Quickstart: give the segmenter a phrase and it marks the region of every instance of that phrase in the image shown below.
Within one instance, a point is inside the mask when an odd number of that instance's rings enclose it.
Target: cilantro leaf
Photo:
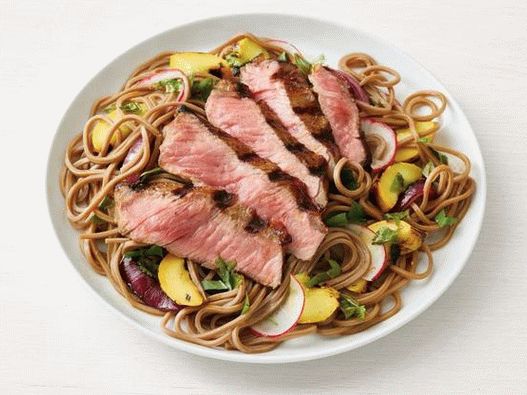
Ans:
[[[404,190],[405,186],[405,181],[402,175],[398,172],[395,176],[391,186],[390,188],[391,192],[397,193],[398,194],[402,192]]]
[[[250,307],[250,302],[247,292],[245,295],[244,303],[240,314],[243,315],[247,313],[249,311]]]
[[[329,270],[317,274],[311,278],[309,280],[306,284],[309,288],[313,287],[323,282],[336,277],[340,275],[342,271],[339,263],[331,259],[327,259],[330,266]]]
[[[126,252],[124,255],[124,257],[131,259],[136,263],[141,271],[149,276],[153,278],[157,278],[158,268],[159,270],[159,264],[166,254],[166,251],[161,247],[157,245],[151,245],[151,246],[140,248]]]
[[[165,79],[167,80],[162,80],[155,84],[155,87],[159,89],[164,89],[166,93],[170,93],[174,92],[179,91],[181,90],[182,82],[180,79]]]
[[[364,305],[360,305],[356,300],[351,297],[347,295],[341,294],[340,303],[340,308],[344,315],[345,319],[350,319],[356,317],[362,320],[365,318],[366,309]]]
[[[214,86],[213,79],[211,78],[203,78],[205,79],[195,80],[192,82],[191,93],[191,97],[199,100],[205,102],[209,96]]]
[[[122,111],[126,113],[141,114],[143,110],[141,106],[138,102],[131,101],[121,105],[120,108]]]
[[[116,110],[116,103],[113,103],[109,105],[103,109],[104,114],[105,113],[109,113]]]
[[[341,227],[345,226],[348,222],[347,217],[347,213],[343,212],[341,213],[334,213],[327,217],[324,221],[327,226],[334,227]]]
[[[239,274],[234,272],[234,269],[237,263],[233,262],[228,262],[224,261],[220,256],[216,261],[216,272],[222,281],[226,286],[228,290],[232,290],[236,288],[241,281],[243,277]]]
[[[456,223],[457,222],[457,218],[450,216],[446,215],[445,209],[442,209],[435,217],[435,221],[441,228],[443,227],[450,226]]]
[[[395,221],[396,224],[399,225],[400,221],[405,219],[409,217],[409,210],[405,210],[401,212],[388,213],[384,214],[384,218],[388,220],[392,220]]]
[[[448,157],[442,153],[433,149],[431,149],[432,152],[435,157],[443,164],[448,165]]]
[[[397,242],[397,230],[390,229],[389,227],[384,226],[379,229],[375,234],[375,236],[373,240],[372,239],[372,244],[383,244],[387,243],[392,244]]]
[[[287,54],[284,50],[278,57],[277,60],[280,62],[287,62],[288,60]]]
[[[306,75],[310,74],[312,66],[311,63],[310,63],[301,56],[295,53],[294,57],[294,61],[295,65],[299,68],[302,73]]]
[[[358,202],[354,201],[351,202],[351,206],[350,208],[346,214],[346,218],[348,223],[356,224],[365,222],[366,220],[364,211],[362,207]]]
[[[103,211],[114,206],[114,201],[109,196],[105,196],[104,198],[99,205],[98,208]]]
[[[422,175],[427,178],[430,174],[435,168],[434,163],[430,161],[423,167],[422,171]]]
[[[202,286],[205,291],[224,291],[228,290],[228,289],[227,285],[220,280],[202,280],[201,283]]]
[[[240,58],[239,54],[236,52],[232,52],[227,55],[226,55],[225,59],[229,66],[232,67],[240,67],[243,65]]]

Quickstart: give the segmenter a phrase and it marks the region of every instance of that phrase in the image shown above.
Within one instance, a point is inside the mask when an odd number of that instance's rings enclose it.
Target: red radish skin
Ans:
[[[279,309],[264,320],[248,328],[255,336],[273,338],[282,336],[294,330],[303,312],[305,305],[305,293],[303,287],[295,277],[291,274],[290,279],[289,294],[286,300]],[[271,328],[269,328],[269,324],[273,324]]]
[[[389,126],[381,122],[370,119],[362,119],[360,126],[366,140],[373,137],[382,139],[385,143],[385,148],[380,157],[374,157],[375,152],[371,152],[372,156],[371,168],[373,173],[379,173],[387,167],[394,163],[397,146],[396,134]]]
[[[363,275],[363,279],[369,281],[374,281],[379,277],[388,266],[389,262],[389,255],[387,247],[383,245],[372,244],[372,241],[375,236],[375,232],[365,226],[350,224],[346,226],[365,243],[370,252],[370,256],[372,260],[370,268],[367,273]]]
[[[125,257],[121,262],[119,266],[120,273],[124,281],[137,297],[147,305],[158,309],[162,311],[169,311],[176,312],[180,310],[180,306],[176,305],[164,292],[153,278],[142,272],[133,260]]]

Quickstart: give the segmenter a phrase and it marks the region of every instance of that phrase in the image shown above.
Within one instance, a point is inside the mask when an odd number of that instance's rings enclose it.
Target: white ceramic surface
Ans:
[[[47,180],[48,203],[52,221],[60,242],[70,261],[89,287],[126,320],[166,345],[207,357],[233,361],[257,363],[279,363],[315,359],[348,351],[369,343],[395,330],[417,316],[432,304],[449,286],[459,274],[468,259],[478,237],[485,209],[486,181],[483,161],[477,140],[466,118],[456,102],[433,76],[409,56],[378,38],[352,28],[309,18],[268,14],[250,14],[209,19],[175,28],[144,41],[118,57],[101,71],[87,84],[73,101],[59,125],[49,156]],[[134,67],[159,52],[167,50],[208,50],[235,34],[250,30],[253,34],[289,40],[303,50],[310,57],[323,53],[330,65],[335,65],[340,56],[349,52],[368,52],[380,62],[398,70],[402,76],[397,92],[400,99],[413,90],[424,89],[436,89],[446,93],[450,105],[442,119],[442,130],[438,142],[463,150],[473,162],[472,174],[477,184],[477,191],[468,214],[450,242],[445,248],[434,253],[436,263],[434,273],[429,279],[419,282],[415,281],[402,292],[404,307],[395,316],[364,332],[350,336],[331,338],[309,336],[287,342],[269,353],[252,355],[202,347],[168,337],[159,330],[159,318],[150,316],[132,308],[114,290],[106,279],[94,273],[86,263],[78,248],[77,235],[66,220],[63,200],[58,187],[58,178],[65,148],[69,140],[80,131],[87,117],[91,103],[100,96],[109,94],[115,91]]]

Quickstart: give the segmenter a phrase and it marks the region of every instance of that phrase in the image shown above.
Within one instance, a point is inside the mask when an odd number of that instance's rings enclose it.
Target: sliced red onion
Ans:
[[[421,179],[410,185],[403,194],[400,198],[394,210],[405,210],[409,208],[413,202],[420,203],[424,194],[425,179]],[[434,198],[436,194],[435,195],[435,190],[431,187],[430,194],[430,198]]]
[[[124,257],[119,266],[120,272],[123,279],[131,290],[137,296],[147,305],[163,311],[172,311],[177,312],[181,308],[171,300],[160,287],[158,282],[140,270],[136,263],[130,258]]]
[[[189,81],[187,77],[181,70],[174,68],[163,68],[154,71],[149,74],[138,82],[136,83],[135,87],[142,87],[151,86],[164,80],[179,79],[183,80],[183,89],[180,91],[176,100],[181,102],[187,100],[190,94],[190,85]]]
[[[328,68],[335,76],[345,83],[348,89],[355,99],[362,102],[369,103],[369,99],[367,94],[361,86],[358,81],[356,81],[354,77],[347,73],[339,70]]]

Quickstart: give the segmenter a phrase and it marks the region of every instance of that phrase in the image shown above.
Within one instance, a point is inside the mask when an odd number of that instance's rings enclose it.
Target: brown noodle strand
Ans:
[[[360,332],[396,314],[403,307],[400,292],[410,281],[423,280],[431,275],[434,264],[431,252],[447,244],[467,211],[476,187],[470,175],[470,160],[461,152],[437,144],[417,142],[419,138],[433,135],[442,131],[437,123],[425,131],[417,132],[416,122],[437,120],[447,107],[447,98],[441,92],[426,90],[413,93],[400,104],[395,97],[395,88],[402,78],[397,71],[378,63],[368,54],[352,53],[343,57],[339,63],[340,69],[354,77],[370,98],[369,102],[357,102],[361,117],[374,118],[395,128],[409,128],[410,136],[398,142],[398,146],[416,146],[419,154],[417,162],[421,167],[431,161],[435,167],[426,179],[423,198],[420,203],[412,203],[407,222],[425,235],[438,235],[432,243],[426,239],[419,250],[403,254],[362,293],[353,293],[346,288],[356,282],[367,272],[370,259],[369,248],[347,228],[331,228],[311,261],[301,261],[292,256],[286,258],[282,283],[274,291],[246,278],[235,290],[209,295],[202,289],[201,280],[213,278],[214,273],[191,261],[187,264],[190,276],[204,298],[204,305],[196,307],[184,307],[176,313],[160,311],[146,305],[132,293],[121,277],[119,265],[125,252],[143,246],[120,234],[115,220],[113,207],[103,210],[98,207],[106,196],[112,197],[115,186],[132,175],[156,166],[162,137],[161,128],[169,122],[182,104],[200,117],[205,118],[204,103],[194,100],[177,103],[175,94],[135,86],[146,74],[168,66],[171,52],[164,52],[137,67],[117,93],[100,98],[92,106],[89,119],[81,132],[72,139],[66,150],[64,164],[60,177],[60,187],[66,201],[67,216],[73,227],[81,232],[79,236],[80,249],[93,270],[109,279],[113,287],[133,306],[147,313],[162,316],[161,328],[167,335],[204,346],[238,350],[247,353],[267,352],[290,339],[315,333],[325,336],[341,336]],[[328,269],[328,258],[337,259],[341,266],[342,274],[323,283],[353,298],[366,307],[365,319],[345,319],[339,310],[323,322],[298,326],[291,331],[275,338],[257,337],[247,328],[272,314],[287,298],[291,274],[306,272],[312,275]],[[380,221],[384,216],[371,194],[379,176],[370,174],[361,166],[338,157],[332,179],[336,190],[329,194],[329,202],[322,216],[350,210],[353,202],[358,202],[369,217]],[[245,33],[232,38],[210,52],[223,57],[240,38],[248,37],[263,47],[271,54],[278,55],[285,50],[275,42]],[[92,144],[92,131],[99,122],[107,123],[109,130],[100,150],[96,151]],[[141,103],[147,110],[143,116],[124,113],[120,105],[130,101]],[[455,224],[441,230],[434,218],[441,210],[458,219]],[[449,166],[442,164],[434,150],[454,158],[464,165],[460,174]],[[139,153],[123,167],[122,162],[130,149],[139,139],[143,142]],[[352,189],[342,183],[341,174],[344,169],[350,170],[356,181],[356,188]],[[112,120],[104,110],[114,104],[119,116]],[[369,141],[379,153],[386,149],[384,141]],[[249,312],[240,314],[246,295],[250,301]],[[426,257],[425,269],[418,271],[419,257]],[[194,78],[218,78],[207,74],[198,74]],[[288,58],[292,60],[296,53],[286,51]],[[91,223],[95,215],[103,224]]]

